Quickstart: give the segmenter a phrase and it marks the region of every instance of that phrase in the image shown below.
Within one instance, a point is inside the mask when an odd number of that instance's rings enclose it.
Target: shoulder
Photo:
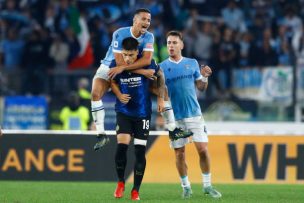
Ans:
[[[154,37],[153,33],[148,31],[147,30],[145,34],[148,36]]]
[[[168,62],[170,60],[166,59],[160,63],[158,64],[161,66],[165,66]]]
[[[81,106],[80,105],[79,110],[81,113],[85,113],[88,114],[89,112],[88,108],[84,107],[85,106]]]
[[[113,35],[117,35],[126,33],[130,28],[131,27],[124,27],[120,28],[114,31]]]
[[[115,33],[119,33],[128,31],[130,28],[131,27],[120,27],[122,28],[118,28],[115,32]]]
[[[184,57],[184,62],[191,64],[195,66],[198,66],[199,65],[197,60],[193,58],[190,58]]]
[[[197,63],[197,60],[193,58],[183,57],[183,60],[187,62]]]
[[[148,31],[144,34],[144,37],[150,39],[152,39],[150,38],[154,39],[154,37],[153,33],[152,33]]]

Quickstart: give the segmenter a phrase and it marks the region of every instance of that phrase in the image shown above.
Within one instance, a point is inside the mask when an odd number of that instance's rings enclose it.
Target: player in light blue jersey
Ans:
[[[208,145],[208,138],[205,124],[197,98],[196,93],[196,88],[202,91],[206,90],[208,83],[208,78],[212,73],[211,67],[204,66],[200,69],[198,62],[194,59],[183,57],[181,53],[184,46],[182,35],[179,31],[170,31],[167,36],[167,49],[169,54],[169,58],[162,62],[160,65],[164,73],[166,83],[171,101],[172,106],[178,126],[193,132],[192,140],[194,143],[199,155],[200,166],[202,174],[203,188],[204,192],[214,198],[221,198],[221,194],[211,186],[210,162],[207,145]],[[171,142],[171,146],[175,149],[176,165],[180,178],[183,189],[183,198],[191,198],[192,192],[187,173],[187,165],[185,159],[185,145],[190,142],[190,138],[182,138]]]
[[[103,103],[101,99],[102,97],[109,88],[109,79],[113,79],[118,74],[124,71],[131,71],[135,73],[141,74],[148,78],[153,78],[155,70],[151,69],[141,69],[144,67],[150,65],[153,54],[153,50],[154,38],[153,34],[147,31],[150,25],[151,17],[150,11],[144,8],[136,10],[133,20],[133,26],[121,28],[113,32],[112,41],[105,58],[101,62],[101,64],[94,77],[92,86],[91,97],[92,116],[96,126],[98,141],[94,147],[95,151],[99,149],[109,142],[109,138],[105,135],[104,122],[105,113]],[[124,61],[121,53],[122,49],[122,43],[123,39],[128,37],[134,37],[139,43],[139,54],[143,55],[134,64],[126,64]],[[170,136],[175,138],[188,136],[189,132],[184,132],[181,128],[176,128],[173,111],[169,103],[165,101],[165,111],[163,112],[163,116],[167,124]],[[113,68],[109,69],[110,62],[115,59],[117,66]]]

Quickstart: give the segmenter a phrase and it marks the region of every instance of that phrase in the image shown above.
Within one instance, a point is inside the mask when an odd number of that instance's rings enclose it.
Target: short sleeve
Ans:
[[[194,71],[195,69],[194,74],[194,79],[197,80],[201,79],[202,77],[201,73],[200,72],[200,68],[198,63],[197,60],[194,59]]]
[[[153,52],[154,50],[154,37],[152,33],[148,33],[143,47],[143,51],[149,51]]]
[[[118,30],[114,32],[112,36],[112,41],[111,45],[112,47],[112,51],[115,53],[121,53],[122,49],[122,42],[120,33],[119,35],[119,30]]]

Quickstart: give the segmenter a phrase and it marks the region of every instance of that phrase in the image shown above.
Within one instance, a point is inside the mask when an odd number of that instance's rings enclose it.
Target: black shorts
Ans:
[[[116,133],[118,134],[122,133],[125,134],[129,134],[135,138],[143,140],[147,140],[149,134],[150,126],[150,121],[151,117],[141,118],[128,116],[124,114],[117,112],[116,119],[117,119],[116,126]]]

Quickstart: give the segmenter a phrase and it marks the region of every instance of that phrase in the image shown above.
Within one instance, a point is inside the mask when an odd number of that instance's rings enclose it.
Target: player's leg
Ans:
[[[208,143],[206,142],[194,142],[198,153],[199,155],[199,161],[202,174],[203,188],[205,194],[209,194],[211,197],[215,198],[219,198],[222,196],[221,193],[214,189],[211,184],[210,162],[210,159],[208,151],[208,146],[207,148]]]
[[[97,150],[104,146],[105,145],[109,142],[109,138],[106,136],[104,126],[104,122],[105,112],[102,100],[101,99],[106,92],[108,91],[109,87],[109,83],[107,74],[109,69],[108,66],[101,64],[101,65],[98,69],[93,79],[91,95],[91,110],[93,119],[96,126],[98,142],[95,144],[94,149]]]
[[[189,131],[184,131],[183,129],[179,128],[176,126],[174,113],[172,108],[171,103],[169,99],[167,87],[165,90],[165,99],[164,97],[165,102],[165,106],[164,110],[161,114],[164,119],[167,129],[168,127],[169,132],[169,136],[171,140],[177,140],[175,139],[190,137],[193,133]],[[156,87],[153,82],[153,86],[150,89],[152,93],[158,95],[158,91],[157,87]]]
[[[202,174],[203,189],[205,193],[205,194],[209,194],[211,197],[215,198],[219,198],[221,197],[221,193],[216,190],[212,187],[211,181],[210,164],[210,159],[208,151],[208,137],[207,132],[204,121],[203,120],[200,116],[196,117],[190,118],[185,119],[185,124],[187,129],[191,130],[194,134],[193,135],[193,141],[195,145],[197,151],[199,155],[199,161],[200,167]]]
[[[190,182],[188,178],[187,167],[186,161],[185,146],[187,144],[190,142],[189,138],[180,138],[182,139],[175,140],[171,140],[170,143],[171,147],[174,148],[175,153],[176,167],[178,171],[180,177],[181,185],[183,190],[182,197],[185,198],[190,198],[192,194],[191,186]],[[178,127],[185,128],[185,125],[183,121],[177,121],[177,123]]]
[[[150,117],[146,117],[148,118],[138,119],[134,119],[133,127],[134,131],[134,142],[135,154],[134,175],[134,184],[131,193],[131,199],[134,200],[139,200],[139,192],[143,177],[145,172],[146,164],[146,156],[145,158],[146,146],[150,128]]]
[[[187,171],[188,168],[187,167],[185,156],[185,146],[182,147],[173,149],[175,150],[176,166],[177,169],[180,177],[181,185],[183,189],[182,197],[185,198],[190,198],[192,194],[191,186],[190,182],[188,178]]]
[[[123,197],[123,195],[125,188],[125,170],[127,162],[127,152],[128,148],[131,138],[132,125],[130,119],[126,116],[122,114],[118,113],[117,114],[117,145],[115,157],[115,163],[118,180],[117,186],[114,192],[114,197],[119,198]]]

